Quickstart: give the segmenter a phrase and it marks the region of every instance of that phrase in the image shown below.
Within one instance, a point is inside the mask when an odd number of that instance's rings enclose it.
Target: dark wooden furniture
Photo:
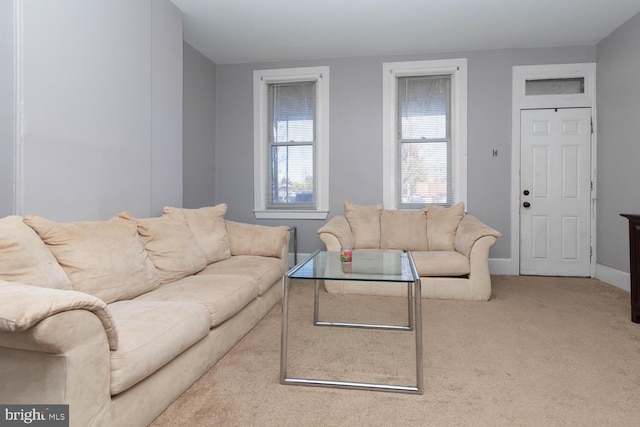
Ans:
[[[621,216],[626,217],[629,221],[629,234],[630,256],[630,274],[631,278],[630,282],[631,302],[631,320],[635,323],[640,323],[640,215],[628,214],[620,214]]]

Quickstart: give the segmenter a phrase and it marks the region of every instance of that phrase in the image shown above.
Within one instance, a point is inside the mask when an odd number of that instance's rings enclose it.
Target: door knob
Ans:
[[[529,190],[524,190],[523,193],[525,196],[528,195],[529,195]]]
[[[523,207],[528,208],[531,206],[529,202],[524,202],[523,205]]]

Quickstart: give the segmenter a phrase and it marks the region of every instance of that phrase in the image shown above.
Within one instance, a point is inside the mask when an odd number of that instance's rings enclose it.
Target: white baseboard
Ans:
[[[625,291],[630,292],[630,274],[625,272],[614,269],[600,264],[596,264],[595,269],[595,278]],[[502,258],[500,259],[489,259],[489,265],[490,273],[494,275],[519,275],[519,271],[517,263],[512,263],[512,260],[508,258]]]
[[[600,264],[596,264],[595,271],[595,278],[625,291],[630,292],[630,274],[625,272],[614,269]],[[519,275],[517,263],[514,265],[511,258],[489,258],[489,266],[490,274],[495,275]],[[310,255],[309,253],[298,253],[297,261],[300,262]],[[289,253],[289,266],[295,265],[294,260],[294,254]]]
[[[491,258],[488,260],[489,266],[490,274],[495,275],[518,275],[519,273],[517,264],[515,267],[515,272],[514,270],[514,266],[510,258]]]
[[[630,292],[630,273],[623,272],[600,264],[596,264],[595,269],[595,278],[602,281],[612,285],[625,291]]]

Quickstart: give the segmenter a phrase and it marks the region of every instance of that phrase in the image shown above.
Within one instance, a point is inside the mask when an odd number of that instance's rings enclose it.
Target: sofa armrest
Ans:
[[[321,239],[325,244],[328,251],[339,251],[341,247],[354,247],[354,241],[351,229],[345,215],[336,215],[317,231]]]
[[[236,222],[228,220],[224,220],[229,238],[231,255],[250,255],[282,258],[288,261],[289,232],[289,228],[285,226],[269,226]]]
[[[473,246],[478,239],[487,236],[491,236],[495,238],[494,240],[502,236],[502,234],[482,222],[473,216],[468,214],[463,216],[458,226],[455,237],[455,250],[469,257]]]
[[[109,346],[100,320],[88,310],[72,310],[62,312],[46,318],[23,332],[0,331],[0,376],[2,383],[0,390],[0,401],[4,404],[30,404],[37,402],[44,404],[68,404],[70,413],[70,425],[92,426],[101,424],[110,410],[110,355]]]
[[[103,327],[111,350],[117,350],[118,338],[114,322],[108,311],[106,303],[95,297],[85,293],[75,291],[46,288],[19,283],[0,280],[0,301],[4,302],[0,307],[0,332],[22,332],[28,330],[38,323],[47,318],[62,312],[77,310],[88,310],[97,316]]]
[[[2,281],[0,285],[0,375],[3,384],[0,388],[0,402],[7,404],[31,404],[35,402],[46,404],[69,404],[70,425],[100,425],[110,409],[110,341],[105,327],[106,305],[98,299],[80,292],[50,289]]]

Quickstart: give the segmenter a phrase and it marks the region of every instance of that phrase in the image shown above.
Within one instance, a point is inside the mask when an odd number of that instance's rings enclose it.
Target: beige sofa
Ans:
[[[281,279],[288,266],[288,227],[271,227],[246,224],[225,220],[226,204],[198,209],[167,208],[161,217],[137,219],[124,212],[108,221],[56,223],[37,216],[11,216],[0,219],[0,402],[4,404],[69,404],[70,426],[146,426],[234,346],[281,298]]]
[[[422,298],[432,298],[486,301],[491,298],[491,280],[488,264],[489,251],[501,234],[464,211],[464,204],[460,203],[449,208],[430,205],[419,211],[385,210],[382,205],[361,206],[345,201],[345,215],[336,215],[317,231],[328,251],[338,251],[343,247],[354,248],[354,260],[358,255],[358,251],[382,250],[411,251],[421,280]],[[325,281],[325,289],[332,293],[362,294],[395,296],[406,295],[406,288],[395,285],[357,281]]]

